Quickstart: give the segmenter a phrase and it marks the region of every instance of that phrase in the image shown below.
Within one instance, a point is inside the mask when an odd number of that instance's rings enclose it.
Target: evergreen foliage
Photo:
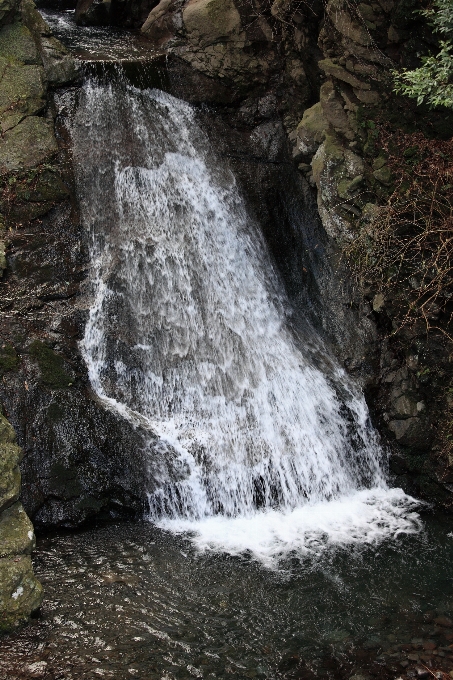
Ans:
[[[432,55],[422,58],[422,65],[414,70],[404,70],[400,72],[394,72],[395,80],[395,91],[416,99],[418,104],[427,103],[430,107],[442,106],[453,108],[453,0],[435,0],[432,8],[420,11],[428,19],[434,31],[443,37],[439,42],[439,51],[437,55]]]

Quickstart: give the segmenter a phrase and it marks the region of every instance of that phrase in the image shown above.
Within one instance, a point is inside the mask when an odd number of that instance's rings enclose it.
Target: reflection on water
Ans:
[[[6,637],[0,653],[0,677],[96,678],[155,678],[168,680],[179,678],[347,678],[356,673],[382,678],[411,678],[425,666],[433,671],[453,669],[453,629],[448,618],[453,614],[452,565],[453,555],[452,518],[442,520],[427,518],[424,536],[402,536],[399,541],[351,553],[337,551],[316,564],[286,561],[285,572],[268,571],[250,559],[214,554],[197,554],[190,542],[145,524],[113,526],[41,539],[35,561],[37,574],[45,586],[46,598],[41,617],[19,635]]]

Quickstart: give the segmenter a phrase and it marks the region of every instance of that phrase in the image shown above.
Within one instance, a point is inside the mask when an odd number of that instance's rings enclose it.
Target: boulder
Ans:
[[[18,13],[19,4],[19,0],[0,0],[0,26],[4,25],[13,17]]]
[[[2,28],[0,32],[0,56],[9,60],[17,61],[26,64],[39,64],[39,57],[37,47],[32,35],[29,29],[21,23],[17,22]]]
[[[20,556],[0,558],[0,631],[8,631],[27,621],[30,615],[39,608],[42,600],[42,586],[36,579],[34,575],[30,556],[25,554]]]
[[[35,546],[35,538],[32,524],[18,499],[20,491],[21,474],[18,467],[22,456],[22,451],[15,443],[15,431],[0,411],[0,632],[10,630],[25,622],[40,605],[42,597],[42,587],[33,574],[30,554]]]
[[[12,63],[6,65],[0,78],[0,124],[3,133],[19,123],[24,117],[38,113],[43,109],[46,103],[46,88],[44,82],[44,73],[42,67],[34,65],[25,65]]]
[[[23,554],[30,554],[35,546],[35,539],[33,526],[20,502],[17,502],[0,514],[0,558]]]
[[[321,102],[319,102],[305,111],[302,120],[299,124],[296,131],[296,147],[295,152],[307,156],[313,155],[317,150],[323,141],[328,124],[328,122],[323,112]]]
[[[0,513],[18,500],[20,491],[21,476],[19,468],[19,464],[22,458],[22,451],[15,443],[15,434],[13,429],[6,419],[0,413]]]
[[[53,36],[50,28],[36,8],[32,0],[22,0],[22,18],[24,25],[31,34],[36,42],[39,60],[38,60],[43,66],[47,83],[52,86],[60,86],[71,82],[77,77],[77,70],[75,62],[73,58],[65,47]]]
[[[233,0],[189,0],[183,12],[183,21],[189,41],[198,43],[204,46],[224,40],[231,40],[238,36],[241,30],[241,19]]]
[[[84,26],[102,26],[110,24],[111,4],[111,0],[78,0],[75,11],[75,20],[77,25]]]
[[[349,119],[344,107],[342,99],[336,90],[332,81],[328,80],[321,86],[320,93],[320,101],[324,117],[335,131],[339,132],[344,135],[349,139],[354,139],[354,134],[351,128]]]
[[[52,125],[42,118],[30,115],[12,129],[6,132],[0,142],[0,175],[12,172],[16,172],[33,168],[48,159],[57,152],[58,148]]]

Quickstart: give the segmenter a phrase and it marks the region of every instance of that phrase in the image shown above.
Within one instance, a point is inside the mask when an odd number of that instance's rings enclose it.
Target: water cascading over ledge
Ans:
[[[370,424],[364,397],[330,356],[307,322],[304,337],[299,337],[288,324],[288,303],[257,226],[249,216],[229,168],[216,158],[190,106],[158,90],[139,91],[120,81],[107,84],[91,80],[84,85],[72,125],[73,150],[82,220],[90,235],[92,303],[83,341],[83,351],[93,389],[106,405],[149,432],[149,517],[174,531],[193,531],[197,545],[238,553],[248,549],[268,564],[285,552],[315,550],[327,543],[368,542],[418,529],[413,501],[400,490],[386,487],[385,458]]]

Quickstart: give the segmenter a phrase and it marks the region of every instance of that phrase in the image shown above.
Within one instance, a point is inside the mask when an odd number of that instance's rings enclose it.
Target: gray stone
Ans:
[[[141,29],[142,34],[159,46],[164,44],[174,37],[175,30],[174,21],[174,15],[178,5],[175,0],[161,0],[157,6],[151,11]]]
[[[36,114],[44,108],[46,90],[43,80],[43,68],[35,65],[28,65],[8,64],[4,70],[0,82],[0,122],[3,133],[16,125],[26,116]]]
[[[371,86],[367,83],[361,81],[341,66],[330,59],[325,59],[318,62],[318,65],[326,74],[338,79],[349,84],[358,90],[370,90]],[[356,94],[355,89],[354,92]]]
[[[0,141],[0,175],[12,172],[22,171],[36,166],[48,159],[58,150],[57,144],[51,124],[42,118],[31,116],[26,118],[12,129],[7,131]]]
[[[325,132],[328,126],[328,122],[323,113],[321,102],[319,102],[305,111],[302,120],[299,124],[296,131],[296,147],[295,152],[305,155],[311,155],[315,153],[324,139]]]
[[[239,34],[241,30],[241,19],[233,0],[190,0],[183,10],[183,21],[189,40],[201,43],[203,45],[213,44],[221,39],[230,38]]]
[[[26,513],[21,503],[17,502],[0,514],[0,558],[22,554],[30,554],[35,546],[35,539],[33,526]]]
[[[39,57],[37,47],[32,35],[29,29],[21,23],[16,23],[3,27],[0,32],[0,56],[26,64],[39,64]]]
[[[30,556],[25,555],[13,557],[0,558],[0,631],[8,631],[27,621],[31,613],[39,608],[42,600],[42,587],[34,575]]]

